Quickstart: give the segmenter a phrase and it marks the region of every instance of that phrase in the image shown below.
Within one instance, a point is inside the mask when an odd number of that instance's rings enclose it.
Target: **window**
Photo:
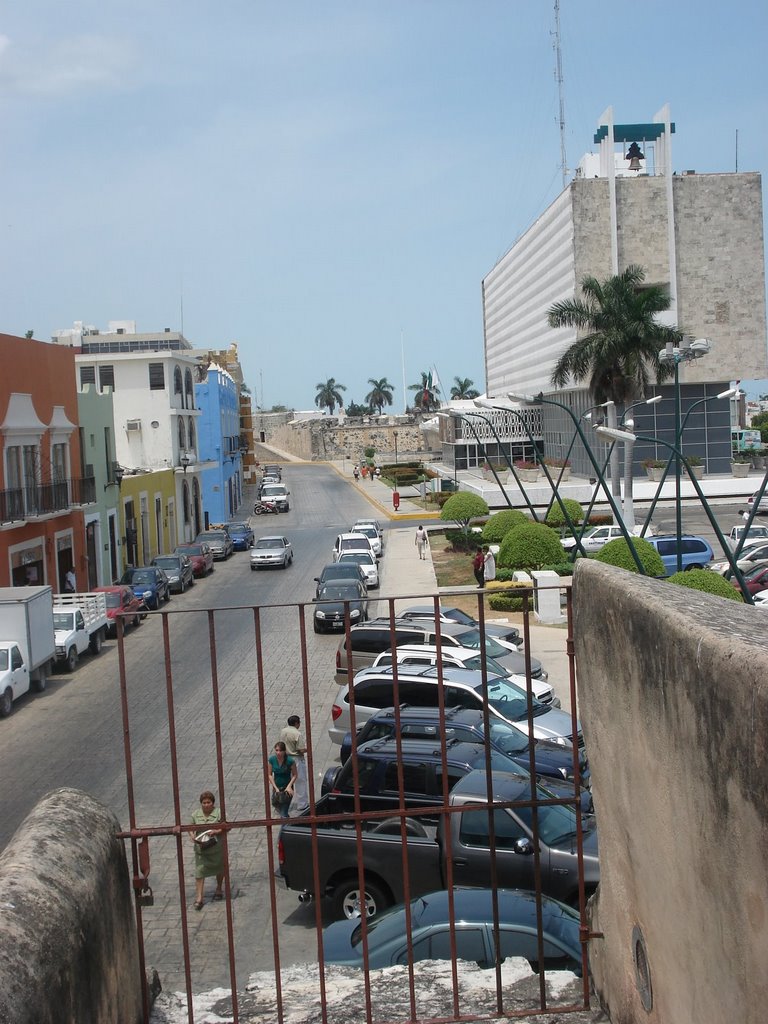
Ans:
[[[402,765],[403,779],[403,793],[418,794],[423,795],[431,792],[432,787],[428,785],[428,766],[424,763],[409,763],[404,761]],[[398,774],[398,762],[387,762],[382,789],[382,793],[386,792],[399,794]]]
[[[164,363],[148,363],[149,383],[150,390],[165,390],[164,369]]]
[[[190,417],[188,430],[189,436],[189,448],[193,451],[197,451],[196,436],[195,425],[194,420]]]
[[[105,425],[104,430],[105,460],[107,480],[110,482],[114,482],[114,472],[113,461],[111,451],[111,428]]]
[[[95,385],[95,366],[80,366],[80,382],[81,388],[88,384]]]
[[[52,474],[54,482],[58,482],[66,480],[67,476],[66,457],[66,444],[54,444],[52,447]]]
[[[350,759],[339,774],[334,784],[334,788],[342,792],[350,793],[354,792],[354,776],[352,768],[352,760]],[[377,768],[378,761],[361,759],[358,763],[358,771],[359,791],[364,792],[371,777]]]
[[[486,810],[466,811],[461,814],[460,837],[460,843],[466,846],[485,848],[490,848],[489,833],[489,812]],[[519,823],[505,810],[501,809],[493,812],[496,844],[497,848],[511,848],[517,839],[528,838],[527,834]]]
[[[22,485],[21,462],[21,450],[18,445],[6,448],[6,482],[9,490],[19,489]]]
[[[178,421],[178,438],[180,453],[182,453],[187,449],[186,438],[186,433],[184,420],[180,417]]]
[[[174,366],[174,394],[182,395],[182,375],[181,370],[178,366]]]
[[[101,365],[99,368],[99,387],[102,392],[108,387],[112,388],[114,391],[114,367],[111,365]]]
[[[194,408],[194,394],[192,373],[190,368],[187,368],[185,372],[185,387],[186,407],[191,409]]]

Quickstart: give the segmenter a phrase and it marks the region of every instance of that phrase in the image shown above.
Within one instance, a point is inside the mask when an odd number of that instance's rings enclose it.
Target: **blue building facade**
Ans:
[[[208,370],[206,380],[195,385],[196,406],[202,412],[198,422],[199,462],[209,464],[201,473],[202,505],[207,524],[226,522],[232,518],[242,503],[242,457],[240,446],[238,385],[226,370],[212,364]]]

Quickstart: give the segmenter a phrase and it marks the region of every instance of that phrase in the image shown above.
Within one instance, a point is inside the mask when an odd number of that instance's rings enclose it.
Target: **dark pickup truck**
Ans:
[[[425,825],[415,816],[406,818],[407,834],[403,847],[399,816],[361,822],[365,894],[361,895],[358,871],[357,827],[347,820],[313,824],[304,818],[289,819],[280,832],[278,851],[281,873],[288,889],[298,890],[304,900],[316,895],[332,900],[334,917],[356,917],[364,904],[369,917],[391,905],[447,885],[449,861],[452,866],[452,883],[457,886],[488,887],[491,877],[490,813],[483,805],[487,799],[487,776],[484,770],[474,770],[456,783],[449,796],[449,805],[466,807],[465,811],[450,814],[449,824]],[[578,871],[575,811],[564,805],[545,805],[538,808],[539,857],[543,893],[575,905],[578,895]],[[498,807],[492,811],[495,837],[496,884],[500,887],[535,889],[535,864],[531,807]],[[530,802],[530,780],[504,772],[492,773],[493,803]],[[586,821],[583,832],[584,883],[587,896],[594,892],[599,880],[597,837],[592,821]],[[316,802],[317,817],[341,812],[331,793]],[[408,864],[409,888],[404,891],[404,856]],[[313,864],[313,844],[317,849],[318,875],[315,879]],[[540,790],[537,797],[546,801],[550,795]]]

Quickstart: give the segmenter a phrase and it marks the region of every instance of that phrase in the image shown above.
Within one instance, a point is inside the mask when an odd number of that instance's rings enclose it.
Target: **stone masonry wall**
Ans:
[[[613,1023],[642,1024],[762,1024],[768,997],[768,656],[764,611],[583,559],[577,562],[574,582],[575,636],[580,714],[589,755],[600,845],[601,883],[589,909],[591,929],[604,935],[589,942],[590,964],[596,990]],[[650,981],[645,1009],[634,965],[637,959]]]
[[[348,456],[353,463],[364,459],[364,449],[371,446],[375,451],[375,461],[379,463],[394,462],[395,456],[394,430],[398,432],[398,459],[402,461],[424,451],[424,436],[419,422],[383,423],[372,419],[368,424],[351,418],[340,422],[335,418],[317,418],[293,423],[278,427],[265,440],[301,459],[322,461],[343,459]]]
[[[73,789],[58,789],[39,802],[0,855],[0,1024],[138,1024],[142,1019],[141,987],[132,892],[123,843],[115,837],[120,825],[109,811],[85,794]]]

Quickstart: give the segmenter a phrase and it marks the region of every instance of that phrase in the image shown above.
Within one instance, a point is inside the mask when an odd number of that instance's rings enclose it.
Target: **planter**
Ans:
[[[690,474],[697,479],[702,479],[704,475],[704,466],[700,465],[695,466],[690,466]]]
[[[516,469],[517,476],[521,482],[536,482],[539,478],[539,469]]]
[[[569,480],[571,472],[570,467],[561,468],[559,467],[548,467],[550,474],[555,482],[560,478],[560,482],[565,482]]]
[[[731,468],[733,477],[738,478],[743,478],[747,477],[751,468],[751,463],[732,463]]]
[[[654,467],[646,467],[646,472],[649,480],[657,482],[661,480],[662,475],[664,471],[662,468]]]

